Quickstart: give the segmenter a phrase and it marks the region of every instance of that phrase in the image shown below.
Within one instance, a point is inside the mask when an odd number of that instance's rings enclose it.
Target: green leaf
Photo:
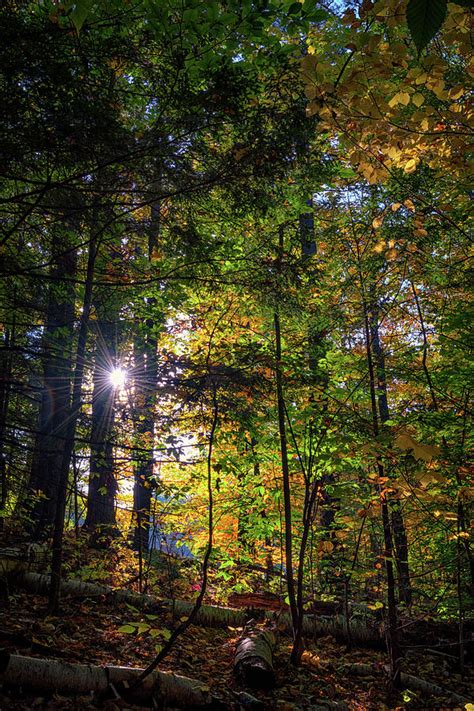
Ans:
[[[293,14],[298,14],[301,12],[302,8],[301,4],[299,2],[295,2],[289,7],[288,12],[288,14],[292,15]]]
[[[92,8],[92,4],[93,0],[78,0],[74,4],[74,6],[70,14],[70,17],[76,29],[77,33],[79,33]]]
[[[126,624],[121,626],[118,630],[118,632],[128,634],[133,634],[136,630],[136,626],[128,624]]]
[[[144,632],[146,632],[150,629],[150,625],[149,624],[140,622],[136,625],[138,633],[140,634]]]
[[[437,33],[443,24],[446,15],[447,7],[447,0],[409,0],[406,13],[408,26],[411,36],[417,48],[419,54]]]

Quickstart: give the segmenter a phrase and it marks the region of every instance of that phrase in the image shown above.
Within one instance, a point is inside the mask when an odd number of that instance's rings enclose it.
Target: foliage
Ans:
[[[469,308],[469,220],[468,145],[471,134],[469,3],[402,1],[333,3],[333,10],[309,1],[223,2],[26,2],[2,7],[5,127],[2,197],[5,236],[2,240],[0,427],[1,520],[18,537],[18,520],[34,535],[48,538],[61,496],[66,507],[67,570],[86,578],[192,598],[200,588],[199,567],[212,543],[209,595],[223,603],[230,591],[249,592],[262,585],[285,598],[290,548],[301,610],[319,599],[342,601],[349,597],[384,613],[392,593],[399,608],[468,621],[474,569],[469,537],[471,524]],[[122,635],[167,638],[162,625],[131,610],[115,626]],[[68,422],[77,423],[68,477],[62,490],[58,477]],[[119,365],[126,373],[125,386],[114,389],[108,372]],[[73,408],[74,375],[83,368],[79,407]],[[393,562],[395,581],[386,576]]]

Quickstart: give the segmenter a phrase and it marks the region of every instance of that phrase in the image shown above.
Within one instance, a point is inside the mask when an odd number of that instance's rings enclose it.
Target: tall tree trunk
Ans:
[[[70,239],[60,239],[52,235],[52,262],[45,329],[42,346],[43,379],[36,437],[29,486],[30,490],[39,495],[31,513],[33,524],[33,535],[38,538],[49,532],[53,526],[56,509],[63,449],[64,449],[70,405],[72,372],[72,353],[74,334],[74,318],[75,288],[74,281],[77,265],[77,253]]]
[[[54,522],[53,542],[52,546],[51,583],[48,607],[50,613],[57,613],[59,605],[62,563],[64,522],[67,498],[67,488],[70,464],[74,445],[77,421],[79,415],[82,399],[81,394],[84,370],[87,339],[92,301],[95,262],[97,253],[99,238],[99,231],[93,233],[89,242],[88,258],[81,319],[78,337],[73,383],[71,407],[68,416],[59,474],[57,493],[57,503]],[[95,223],[92,229],[96,229]]]
[[[391,522],[396,555],[396,561],[398,577],[398,585],[399,601],[407,605],[411,605],[412,595],[408,557],[408,542],[402,510],[398,501],[390,501],[390,508]],[[380,422],[384,425],[390,418],[388,401],[385,357],[380,337],[378,307],[375,299],[373,297],[370,312],[370,330],[371,348],[374,356],[377,387],[377,400]]]
[[[156,302],[155,298],[146,298],[146,304],[149,315],[142,326],[141,332],[136,335],[134,344],[135,358],[135,397],[138,404],[137,410],[138,418],[136,429],[139,451],[135,471],[134,494],[134,509],[135,523],[133,537],[133,546],[140,554],[140,561],[143,552],[148,551],[151,513],[151,505],[153,486],[155,419],[156,391],[158,375],[157,354],[157,339],[153,332],[156,325],[153,312]],[[160,203],[155,203],[152,207],[152,211],[148,236],[148,260],[151,261],[158,244],[160,225]]]
[[[252,465],[252,477],[249,471],[241,472],[237,475],[239,490],[238,524],[237,527],[237,538],[243,559],[247,558],[255,553],[255,540],[252,534],[252,513],[259,508],[261,518],[266,518],[266,513],[264,509],[260,509],[259,503],[256,499],[256,494],[249,494],[248,489],[249,477],[255,486],[261,483],[261,479],[260,464],[255,449],[258,441],[251,435],[249,440],[245,439],[245,444],[246,454],[250,453]]]
[[[100,533],[113,534],[116,525],[115,502],[117,487],[114,471],[113,442],[115,388],[110,379],[111,372],[116,365],[116,323],[103,313],[96,323],[96,348],[93,381],[91,436],[91,447],[90,470],[85,527],[98,534],[97,543],[100,539],[104,545],[107,538],[101,538]],[[106,306],[110,310],[110,304],[97,305],[98,312],[105,311]]]
[[[1,511],[0,520],[0,532],[4,527],[4,517],[7,500],[8,491],[7,484],[7,463],[5,447],[5,438],[8,415],[11,386],[13,358],[13,351],[16,335],[16,320],[15,311],[13,312],[11,328],[5,328],[4,341],[0,354],[1,373],[0,378],[0,507]]]
[[[387,606],[388,610],[387,643],[390,660],[391,680],[394,687],[400,687],[400,668],[401,652],[398,634],[398,615],[395,591],[395,580],[393,564],[393,558],[394,548],[393,544],[389,510],[386,495],[381,493],[381,489],[379,485],[379,492],[381,499],[381,508],[384,544],[384,557],[387,585]],[[368,309],[364,298],[364,321],[367,361],[368,366],[373,432],[375,439],[379,434],[379,416],[377,407],[376,386],[376,375],[372,355]],[[378,456],[376,463],[378,475],[381,480],[385,477],[385,471],[381,460]],[[362,290],[363,286],[362,274],[360,274]]]
[[[285,552],[285,559],[288,595],[294,636],[294,642],[291,657],[292,662],[297,664],[301,656],[301,635],[298,635],[298,613],[293,566],[292,506],[291,501],[291,492],[286,427],[285,417],[286,411],[283,389],[281,329],[279,307],[277,302],[274,315],[275,351],[275,367],[279,436],[280,442],[284,508]],[[283,227],[279,228],[278,273],[281,273],[283,253]]]
[[[133,537],[133,548],[142,553],[148,550],[149,545],[150,518],[153,482],[155,416],[154,409],[156,398],[155,392],[157,380],[156,338],[152,337],[137,335],[134,343],[135,355],[135,397],[138,404],[136,409],[138,417],[136,428],[136,434],[138,442],[138,451],[134,477],[134,503],[135,523]]]

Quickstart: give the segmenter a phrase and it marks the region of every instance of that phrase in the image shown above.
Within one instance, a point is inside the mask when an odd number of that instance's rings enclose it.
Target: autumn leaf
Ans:
[[[405,163],[404,168],[405,172],[410,173],[414,172],[416,169],[418,161],[414,158],[412,158]]]
[[[402,430],[395,438],[394,443],[401,450],[412,453],[415,459],[422,460],[426,462],[430,462],[434,458],[438,456],[440,452],[439,447],[435,446],[418,443],[408,432]]]
[[[419,107],[423,104],[425,100],[424,96],[420,93],[416,92],[411,98],[412,103],[416,106]]]

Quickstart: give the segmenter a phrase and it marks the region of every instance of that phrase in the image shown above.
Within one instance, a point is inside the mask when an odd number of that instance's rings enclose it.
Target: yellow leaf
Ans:
[[[391,205],[391,208],[392,212],[395,212],[399,210],[401,206],[401,203],[397,202]]]
[[[461,86],[454,86],[449,92],[449,98],[452,100],[456,100],[460,98],[464,95],[465,91],[465,88]]]
[[[377,216],[372,222],[372,227],[375,229],[379,228],[383,223],[383,216]]]
[[[435,446],[420,444],[406,431],[401,431],[396,437],[394,441],[396,446],[404,451],[411,451],[415,459],[422,460],[426,462],[430,462],[435,457],[439,454],[439,448]]]
[[[413,212],[415,211],[415,207],[413,201],[409,198],[404,201],[404,203],[405,207]]]
[[[333,551],[334,547],[333,543],[330,541],[323,541],[321,545],[321,550],[326,553],[330,553]]]
[[[375,245],[374,250],[377,253],[382,253],[384,250],[386,246],[385,241],[383,240],[381,240]]]
[[[410,95],[406,92],[397,92],[387,104],[392,108],[399,104],[407,106],[410,101]]]
[[[405,162],[404,169],[406,173],[412,173],[416,170],[417,164],[417,159],[410,159],[406,163]]]
[[[423,95],[420,93],[415,93],[411,98],[412,103],[416,105],[415,106],[419,107],[423,104],[425,100]]]

